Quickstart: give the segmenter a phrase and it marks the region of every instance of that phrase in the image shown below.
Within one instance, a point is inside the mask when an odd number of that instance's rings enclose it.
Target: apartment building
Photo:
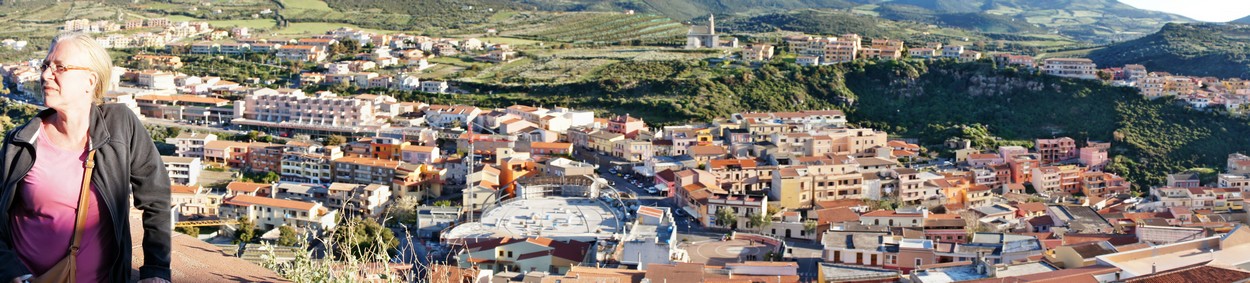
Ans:
[[[402,162],[398,161],[363,157],[343,157],[331,161],[334,182],[339,182],[363,184],[391,184],[396,177],[396,170]]]
[[[1033,168],[1032,173],[1031,183],[1037,192],[1049,195],[1062,194],[1075,194],[1081,192],[1082,175],[1084,168],[1073,165],[1065,165],[1063,166],[1045,166]]]
[[[166,139],[166,143],[176,146],[175,154],[180,157],[204,157],[205,145],[209,142],[218,140],[216,134],[206,133],[182,132],[178,136]]]
[[[1069,160],[1079,158],[1079,152],[1077,149],[1075,140],[1066,137],[1051,139],[1036,139],[1035,146],[1043,164],[1050,164]]]
[[[1151,195],[1156,197],[1160,203],[1158,206],[1163,208],[1180,207],[1185,207],[1191,209],[1211,209],[1217,211],[1227,211],[1231,210],[1242,209],[1244,201],[1242,195],[1242,190],[1235,188],[1211,188],[1207,187],[1193,188],[1159,187],[1151,188]]]
[[[1063,77],[1086,79],[1097,79],[1097,67],[1093,60],[1081,58],[1050,58],[1044,60],[1043,66],[1043,70],[1046,74]]]
[[[193,185],[198,183],[198,179],[200,174],[203,169],[200,158],[186,157],[161,156],[161,159],[170,178],[171,183],[182,185]]]
[[[846,156],[839,156],[835,158],[814,158],[810,160],[805,160],[804,164],[774,169],[772,173],[772,185],[769,191],[769,198],[779,201],[782,208],[795,210],[813,207],[816,202],[844,199],[862,199],[864,195],[863,183],[864,179],[863,175],[859,170],[859,164]]]
[[[199,186],[171,185],[171,195],[170,202],[174,205],[176,217],[180,220],[188,219],[193,217],[210,216],[217,216],[219,207],[223,201],[220,195],[213,194],[203,187]]]
[[[372,129],[379,129],[388,124],[386,118],[393,117],[392,113],[380,110],[384,105],[369,99],[347,98],[341,97],[329,92],[319,92],[313,96],[305,96],[300,92],[285,92],[270,90],[255,91],[240,102],[235,103],[235,118],[232,123],[247,126],[320,134],[335,133],[353,135]],[[395,99],[388,96],[379,96],[387,103],[395,103]]]
[[[235,168],[242,169],[246,167],[247,155],[249,148],[249,143],[221,140],[207,141],[204,147],[204,155],[203,162],[208,164],[223,165]]]
[[[463,128],[468,128],[471,122],[475,120],[478,116],[482,114],[482,110],[476,107],[461,105],[430,105],[424,110],[426,123],[432,126],[446,128],[450,128],[458,125]]]
[[[278,48],[276,52],[274,53],[276,58],[289,61],[314,62],[321,62],[325,60],[328,55],[325,48],[316,46],[306,45],[285,45]]]
[[[282,181],[317,183],[322,184],[328,184],[334,180],[331,162],[345,155],[339,146],[332,146],[324,147],[318,144],[313,144],[305,142],[293,141],[286,144],[280,163]]]
[[[752,61],[767,61],[771,60],[774,54],[774,46],[767,44],[749,44],[743,48],[741,55],[743,60]]]
[[[241,217],[256,223],[257,228],[267,231],[282,226],[289,226],[299,229],[307,229],[315,233],[319,233],[327,229],[331,229],[335,226],[336,210],[330,210],[319,203],[245,195],[237,195],[226,199],[221,207],[221,217],[225,219],[236,219]]]
[[[385,184],[363,184],[341,183],[331,183],[327,188],[327,198],[325,201],[325,206],[331,209],[338,210],[344,213],[368,217],[379,217],[385,210],[392,195],[390,186]]]
[[[285,145],[279,144],[274,144],[268,143],[254,142],[248,144],[248,153],[246,156],[246,169],[255,172],[281,172],[281,161],[283,157]]]
[[[707,213],[700,219],[703,223],[705,227],[711,227],[738,230],[752,230],[761,229],[764,227],[750,227],[750,217],[772,217],[770,216],[761,216],[767,213],[768,205],[768,197],[761,195],[741,195],[722,193],[713,193],[707,199]],[[717,223],[717,214],[722,209],[732,212],[736,220],[731,223]]]

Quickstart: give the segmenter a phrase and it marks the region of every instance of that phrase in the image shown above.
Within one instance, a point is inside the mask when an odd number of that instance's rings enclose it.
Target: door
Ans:
[[[785,232],[785,236],[786,238],[790,238],[791,236],[791,231],[790,229],[786,229]]]
[[[877,259],[878,255],[876,254],[872,254],[870,260],[870,265],[876,266],[877,264]]]
[[[863,254],[861,253],[856,253],[856,264],[859,265],[863,265]]]
[[[841,263],[841,259],[840,252],[835,250],[833,256],[833,261],[836,263]]]

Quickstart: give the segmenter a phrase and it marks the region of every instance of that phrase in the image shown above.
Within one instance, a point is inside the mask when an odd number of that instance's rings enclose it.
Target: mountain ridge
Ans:
[[[1180,74],[1199,76],[1213,76],[1225,78],[1250,78],[1250,45],[1245,43],[1250,41],[1250,25],[1214,23],[1191,23],[1189,24],[1168,24],[1155,33],[1138,39],[1114,44],[1092,52],[1087,56],[1100,66],[1114,67],[1129,64],[1140,64],[1153,71],[1163,71]]]

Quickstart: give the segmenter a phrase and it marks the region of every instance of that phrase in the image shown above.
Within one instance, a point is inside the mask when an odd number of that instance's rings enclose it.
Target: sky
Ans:
[[[1183,16],[1200,21],[1215,22],[1225,22],[1238,19],[1243,17],[1250,16],[1250,0],[1119,0],[1119,2],[1133,6],[1142,9],[1166,12]]]

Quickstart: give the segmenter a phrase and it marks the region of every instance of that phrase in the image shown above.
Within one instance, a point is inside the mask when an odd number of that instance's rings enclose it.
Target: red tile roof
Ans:
[[[339,163],[349,163],[357,165],[367,166],[371,167],[394,168],[398,167],[401,163],[401,161],[390,160],[373,158],[365,157],[342,157],[337,159],[332,162]]]
[[[227,186],[227,190],[234,192],[255,192],[260,189],[273,187],[269,184],[254,183],[238,181],[233,181],[235,182],[230,182]]]
[[[198,187],[179,185],[173,184],[175,185],[171,185],[171,193],[176,194],[196,194],[198,191]]]
[[[1125,280],[1126,283],[1165,283],[1206,282],[1236,282],[1250,279],[1250,272],[1243,271],[1227,267],[1205,265],[1158,273],[1140,276]]]
[[[856,222],[860,221],[860,215],[845,207],[839,207],[837,208],[829,208],[816,210],[815,212],[818,225],[853,221]]]
[[[316,203],[282,199],[278,199],[265,197],[260,197],[245,195],[237,195],[224,201],[224,203],[239,206],[245,206],[258,205],[291,209],[303,211],[309,211],[316,207]]]
[[[638,214],[641,215],[645,215],[655,217],[663,217],[664,212],[660,209],[654,207],[646,206],[641,206],[638,210]]]

